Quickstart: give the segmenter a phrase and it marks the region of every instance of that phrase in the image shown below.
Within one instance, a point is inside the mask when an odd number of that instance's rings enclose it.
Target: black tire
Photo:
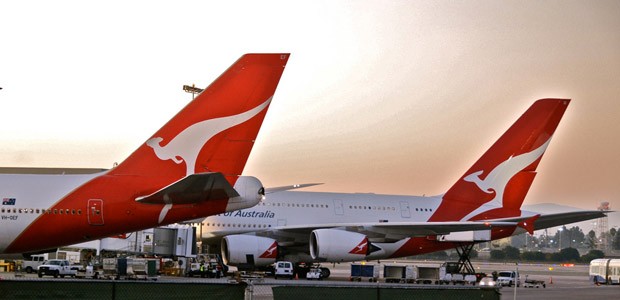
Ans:
[[[329,268],[321,268],[321,276],[319,277],[324,278],[329,278],[329,277],[331,274],[331,272]]]
[[[31,266],[27,266],[29,267],[26,267],[25,272],[29,274],[33,272],[33,268]]]
[[[39,279],[40,278],[44,277],[43,276],[43,275],[40,271],[38,274]]]
[[[55,271],[53,274],[54,279],[55,278],[58,278],[59,274],[59,271]]]

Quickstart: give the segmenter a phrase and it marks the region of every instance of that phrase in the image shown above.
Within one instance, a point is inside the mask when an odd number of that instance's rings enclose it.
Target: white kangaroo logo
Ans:
[[[164,146],[160,144],[164,139],[160,137],[154,137],[146,141],[146,145],[152,148],[159,159],[163,161],[170,160],[177,164],[186,163],[186,175],[190,175],[195,173],[195,167],[197,158],[202,148],[213,136],[225,130],[245,122],[255,116],[269,105],[272,97],[269,97],[266,101],[254,108],[245,112],[236,115],[206,120],[196,123],[188,127],[176,136]],[[172,203],[166,203],[162,209],[159,216],[159,224],[163,221],[168,212],[172,207]]]
[[[365,238],[362,242],[352,249],[349,253],[354,254],[363,254],[362,250],[363,251],[364,251],[368,243],[366,239]]]
[[[272,98],[272,96],[266,101],[254,108],[243,113],[231,116],[206,120],[196,123],[188,127],[176,136],[164,146],[160,144],[164,139],[160,137],[154,137],[148,140],[146,144],[153,149],[157,157],[161,160],[172,160],[175,164],[186,163],[186,175],[190,175],[195,173],[195,167],[197,158],[202,148],[212,137],[221,132],[232,127],[245,122],[253,117],[263,110],[270,102]]]
[[[483,181],[480,177],[484,171],[478,171],[464,177],[463,180],[470,182],[475,183],[479,189],[488,194],[495,192],[495,197],[479,206],[478,208],[461,219],[461,221],[469,220],[469,218],[473,217],[483,212],[500,207],[503,207],[502,203],[503,199],[504,191],[509,181],[519,172],[541,157],[545,151],[551,139],[551,136],[545,143],[538,148],[526,153],[516,156],[512,156],[498,165],[488,174]]]
[[[262,256],[261,254],[261,258],[268,258],[272,257],[273,253],[277,248],[277,244],[275,242],[270,248],[264,252]]]

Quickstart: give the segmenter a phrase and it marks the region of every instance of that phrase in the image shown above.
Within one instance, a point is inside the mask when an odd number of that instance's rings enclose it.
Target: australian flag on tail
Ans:
[[[2,201],[2,205],[15,205],[16,201],[16,199],[14,198],[3,198]]]

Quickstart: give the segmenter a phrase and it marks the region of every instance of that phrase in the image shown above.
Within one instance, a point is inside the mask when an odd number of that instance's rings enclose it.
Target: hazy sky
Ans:
[[[47,167],[89,167],[108,168],[124,159],[192,98],[181,90],[183,84],[207,85],[245,52],[291,52],[291,56],[244,173],[260,178],[267,187],[315,181],[326,184],[308,190],[425,195],[441,194],[538,98],[553,97],[573,99],[538,169],[539,173],[525,204],[551,202],[594,210],[600,201],[610,201],[613,209],[620,210],[620,1],[162,1],[105,1],[1,1],[0,6],[0,109],[0,166]]]

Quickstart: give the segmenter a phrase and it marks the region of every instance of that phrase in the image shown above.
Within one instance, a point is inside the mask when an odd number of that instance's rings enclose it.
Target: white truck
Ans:
[[[498,277],[497,281],[498,285],[503,286],[507,286],[512,287],[515,283],[517,287],[520,287],[521,282],[519,275],[517,271],[502,271],[498,273]]]
[[[59,275],[62,279],[66,276],[76,277],[77,272],[76,268],[73,268],[68,260],[54,259],[50,259],[43,264],[39,266],[37,271],[38,277],[42,277],[45,275],[49,275],[55,277],[56,279]]]
[[[38,267],[44,263],[46,259],[46,255],[33,255],[31,256],[31,260],[26,260],[22,262],[22,270],[29,274],[35,272],[38,268]]]
[[[274,279],[276,279],[279,277],[286,277],[290,279],[294,278],[294,270],[293,263],[292,263],[288,261],[279,261],[274,264]]]

